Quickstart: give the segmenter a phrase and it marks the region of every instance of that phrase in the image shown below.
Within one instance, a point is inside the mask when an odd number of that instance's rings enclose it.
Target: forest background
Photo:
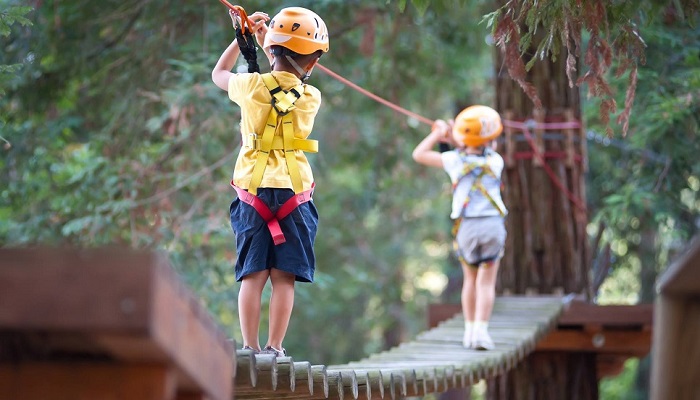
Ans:
[[[236,312],[235,245],[226,210],[234,195],[228,184],[239,145],[239,109],[210,81],[210,70],[234,36],[226,10],[218,1],[156,2],[148,0],[100,1],[0,1],[0,246],[22,246],[40,244],[83,246],[117,245],[166,251],[179,273],[233,339],[240,341]],[[347,362],[398,344],[426,328],[426,306],[433,302],[457,302],[460,274],[450,253],[449,184],[446,174],[419,166],[411,160],[411,149],[430,131],[428,126],[384,107],[341,84],[317,69],[309,81],[323,92],[323,105],[312,136],[320,141],[320,153],[310,156],[317,183],[315,199],[321,218],[316,250],[318,263],[315,284],[298,284],[296,304],[285,346],[298,358],[325,364]],[[590,169],[587,175],[589,232],[595,255],[590,276],[600,276],[594,299],[599,304],[653,302],[655,278],[698,231],[700,176],[698,129],[700,118],[700,31],[696,14],[683,15],[681,10],[697,9],[696,1],[640,1],[633,10],[609,10],[608,31],[614,40],[616,23],[634,23],[645,43],[628,133],[613,123],[612,137],[601,122],[600,97],[586,97],[582,87]],[[505,66],[494,65],[495,48],[485,16],[496,8],[493,1],[297,1],[240,3],[250,13],[260,9],[272,15],[287,5],[310,7],[325,19],[331,34],[331,50],[320,62],[356,83],[427,118],[452,118],[465,104],[494,104],[493,76]],[[640,378],[632,379],[639,363],[632,361],[622,379],[602,383],[601,397],[637,386],[626,398],[643,398],[646,361],[639,364]],[[623,105],[630,72],[616,76],[608,73],[615,101]],[[266,71],[266,60],[259,51],[258,61]],[[577,1],[556,0],[551,7]]]

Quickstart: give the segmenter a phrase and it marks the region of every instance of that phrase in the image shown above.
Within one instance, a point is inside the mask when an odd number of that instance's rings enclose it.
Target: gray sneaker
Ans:
[[[271,346],[265,346],[260,352],[260,354],[272,354],[276,356],[274,357],[285,357],[286,355],[286,350],[283,348],[278,350]]]
[[[253,354],[257,354],[261,352],[260,351],[255,349],[250,346],[246,346],[248,345],[242,347],[242,350],[250,350]]]

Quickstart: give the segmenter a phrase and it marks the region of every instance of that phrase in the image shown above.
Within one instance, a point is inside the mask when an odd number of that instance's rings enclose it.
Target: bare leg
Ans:
[[[500,262],[500,259],[488,264],[482,264],[478,271],[476,282],[476,294],[475,319],[477,321],[489,322],[495,299],[495,290],[497,274]]]
[[[260,350],[259,335],[259,328],[261,309],[261,295],[270,273],[269,269],[247,275],[242,279],[241,286],[238,297],[238,308],[239,318],[243,339],[243,345],[252,347],[253,349]]]
[[[269,320],[269,335],[267,345],[279,350],[282,350],[282,343],[287,331],[294,304],[294,293],[295,275],[276,269],[270,269],[270,275],[272,286],[272,293],[270,301]]]
[[[477,293],[476,288],[477,275],[478,269],[471,267],[464,263],[462,263],[463,277],[463,284],[461,294],[461,300],[463,313],[465,321],[474,321],[475,317],[476,297]]]

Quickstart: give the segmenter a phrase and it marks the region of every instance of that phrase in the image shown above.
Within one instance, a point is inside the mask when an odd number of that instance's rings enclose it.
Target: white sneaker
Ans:
[[[463,338],[463,347],[467,348],[468,349],[472,349],[473,328],[469,327],[471,328],[465,328],[465,330]]]
[[[488,333],[486,329],[477,329],[473,332],[472,339],[472,348],[478,350],[492,350],[495,348],[495,344]]]

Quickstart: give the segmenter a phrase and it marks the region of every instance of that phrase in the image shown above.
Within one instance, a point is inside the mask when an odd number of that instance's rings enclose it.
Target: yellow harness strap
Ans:
[[[505,216],[505,212],[492,196],[487,192],[486,187],[482,184],[482,179],[485,175],[496,176],[487,163],[474,162],[465,165],[464,169],[460,178],[453,182],[453,190],[455,189],[459,181],[477,168],[481,168],[481,172],[477,175],[468,192],[462,208],[462,213],[468,205],[470,200],[470,194],[474,189],[479,190],[482,194],[499,212],[500,216]],[[458,231],[463,217],[459,216],[453,225],[452,234],[456,237]]]
[[[296,157],[295,150],[300,150],[310,152],[318,152],[318,143],[314,140],[298,139],[294,137],[293,119],[289,113],[295,108],[294,104],[304,92],[304,85],[299,85],[287,91],[282,90],[273,76],[268,73],[261,76],[272,97],[272,108],[268,117],[261,139],[257,139],[257,134],[251,134],[248,138],[244,138],[244,145],[258,151],[256,162],[253,171],[248,191],[255,195],[262,180],[269,156],[270,151],[283,149],[294,192],[298,194],[303,192],[302,180]],[[282,127],[282,136],[275,136],[275,132],[280,123]]]

